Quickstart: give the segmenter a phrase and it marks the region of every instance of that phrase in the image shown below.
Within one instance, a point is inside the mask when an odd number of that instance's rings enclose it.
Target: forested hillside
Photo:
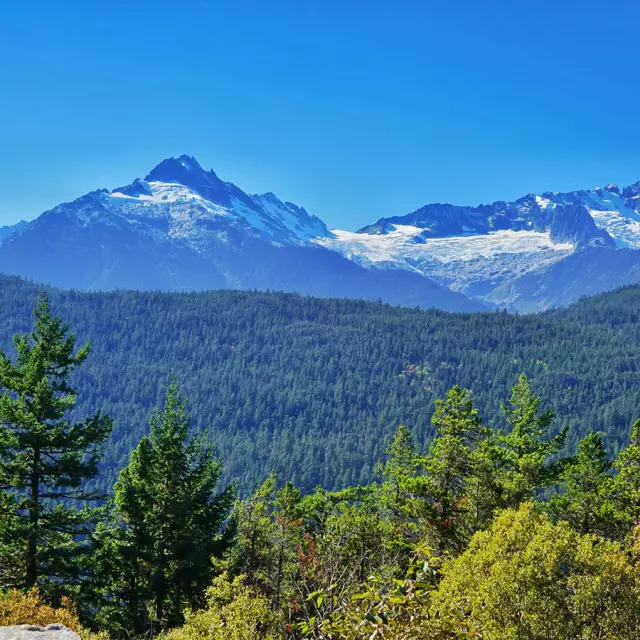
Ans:
[[[330,489],[372,481],[377,461],[383,459],[386,443],[400,423],[408,426],[421,450],[432,435],[431,418],[434,400],[455,384],[470,388],[482,415],[496,426],[502,423],[500,408],[521,371],[531,377],[533,388],[556,413],[554,431],[569,425],[568,447],[572,449],[591,428],[602,431],[612,454],[617,452],[640,408],[639,361],[640,289],[630,288],[577,303],[574,307],[545,315],[461,314],[415,310],[352,300],[321,300],[289,294],[227,291],[191,294],[173,294],[146,292],[82,293],[50,290],[51,311],[65,319],[78,337],[78,343],[91,339],[92,354],[74,382],[79,390],[77,416],[99,408],[114,418],[115,426],[107,446],[105,468],[99,483],[107,489],[146,429],[149,410],[160,403],[172,373],[189,399],[189,407],[199,428],[209,427],[214,442],[224,459],[224,482],[238,478],[241,493],[256,487],[272,469],[306,491],[320,484]],[[39,287],[14,278],[3,277],[0,286],[0,345],[9,351],[13,334],[30,329]]]

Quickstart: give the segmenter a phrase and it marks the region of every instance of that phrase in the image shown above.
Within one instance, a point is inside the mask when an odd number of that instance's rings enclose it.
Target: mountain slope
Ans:
[[[432,203],[403,216],[383,218],[355,232],[327,228],[323,221],[295,204],[282,201],[272,193],[251,195],[201,167],[195,159],[185,155],[162,161],[143,178],[113,190],[100,189],[49,210],[28,225],[0,231],[0,271],[64,287],[99,290],[122,288],[170,290],[239,289],[274,289],[330,297],[377,299],[396,304],[461,311],[500,308],[529,312],[565,305],[585,296],[640,281],[640,182],[622,189],[616,186],[563,193],[552,192],[472,207]]]
[[[515,201],[468,207],[440,204],[427,205],[407,215],[381,219],[355,233],[337,231],[316,241],[367,267],[402,269],[419,273],[466,295],[522,311],[534,311],[569,303],[581,297],[639,280],[640,264],[640,182],[621,190],[615,185],[593,190],[525,196]]]
[[[21,220],[14,225],[0,226],[0,240],[8,237],[13,234],[19,232],[23,228],[28,225],[28,222],[24,220]]]
[[[7,237],[0,245],[0,271],[63,287],[100,290],[120,288],[170,290],[199,290],[221,288],[277,289],[317,295],[385,300],[397,304],[436,307],[449,310],[479,310],[487,307],[415,274],[402,271],[386,272],[365,269],[340,255],[309,241],[330,234],[323,222],[292,203],[282,202],[272,193],[250,196],[231,183],[220,180],[213,171],[205,171],[193,158],[183,156],[164,160],[143,179],[111,191],[97,190],[44,213],[19,233]]]
[[[500,406],[521,371],[532,377],[534,390],[543,397],[543,407],[556,410],[555,428],[569,427],[569,450],[592,428],[603,432],[612,451],[625,440],[640,408],[640,289],[635,287],[586,300],[568,309],[530,315],[495,313],[453,314],[350,300],[321,299],[278,293],[223,291],[196,293],[118,292],[75,292],[48,290],[52,311],[64,319],[78,335],[78,344],[91,339],[92,353],[74,380],[78,389],[78,418],[100,408],[115,418],[115,429],[106,449],[107,487],[147,428],[148,411],[163,400],[164,383],[174,374],[189,398],[195,428],[207,429],[224,460],[225,481],[239,477],[242,490],[257,486],[271,469],[311,491],[316,484],[334,488],[375,479],[375,463],[383,457],[387,441],[400,423],[411,428],[417,445],[424,448],[432,433],[433,401],[455,383],[470,388],[487,425],[503,427]],[[12,334],[31,329],[39,286],[0,275],[0,347],[12,352]]]

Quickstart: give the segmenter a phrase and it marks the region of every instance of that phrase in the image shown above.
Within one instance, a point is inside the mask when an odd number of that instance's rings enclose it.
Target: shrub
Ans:
[[[25,593],[15,589],[0,593],[0,626],[11,626],[27,624],[38,626],[45,626],[56,623],[64,625],[77,633],[85,640],[106,640],[106,635],[93,633],[82,627],[72,602],[67,598],[62,598],[62,606],[58,608],[48,605],[41,600],[37,589],[33,588]]]
[[[266,598],[246,583],[243,575],[231,580],[224,574],[215,579],[212,586],[207,591],[207,609],[188,613],[184,625],[165,634],[161,640],[278,640],[283,637],[281,616],[271,609]]]
[[[562,522],[555,525],[529,503],[512,510],[503,511],[488,531],[477,533],[464,553],[444,565],[441,584],[431,597],[431,618],[438,621],[445,637],[481,637],[487,640],[546,640],[550,638],[626,640],[636,639],[640,621],[640,588],[636,560],[621,544],[605,540],[595,535],[581,535]]]

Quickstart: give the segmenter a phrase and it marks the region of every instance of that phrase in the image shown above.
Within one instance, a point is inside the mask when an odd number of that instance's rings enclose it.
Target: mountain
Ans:
[[[407,215],[384,218],[355,232],[337,231],[317,241],[366,267],[404,270],[419,273],[468,296],[521,311],[535,311],[572,302],[583,296],[598,293],[640,280],[640,182],[621,190],[614,184],[602,188],[564,193],[547,192],[540,195],[528,195],[515,201],[468,207],[445,204],[429,204]]]
[[[274,194],[249,195],[233,184],[222,180],[212,171],[205,171],[194,158],[185,155],[160,162],[146,177],[110,191],[102,188],[45,212],[18,233],[9,236],[0,243],[0,271],[59,286],[87,290],[106,290],[120,288],[166,290],[243,289],[275,289],[322,296],[379,299],[395,304],[439,308],[458,311],[487,309],[485,303],[471,300],[418,274],[400,270],[370,270],[315,242],[330,235],[324,223],[295,204],[279,200]]]
[[[203,168],[194,158],[185,155],[160,162],[146,177],[110,191],[101,189],[49,210],[29,224],[0,233],[0,271],[67,288],[106,290],[118,288],[170,290],[199,290],[223,288],[293,291],[323,297],[350,297],[381,300],[395,304],[465,311],[499,308],[528,312],[566,305],[580,298],[640,281],[640,182],[622,189],[612,184],[604,188],[561,193],[530,194],[514,201],[475,206],[429,204],[409,214],[382,219],[355,232],[327,228],[323,221],[305,210],[270,193],[251,195]]]
[[[24,220],[20,220],[19,222],[13,225],[0,226],[0,240],[8,237],[18,232],[26,226],[28,225],[28,222]]]

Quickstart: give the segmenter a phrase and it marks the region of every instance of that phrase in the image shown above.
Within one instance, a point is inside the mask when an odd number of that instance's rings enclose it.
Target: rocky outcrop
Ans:
[[[61,624],[50,624],[45,627],[32,625],[24,625],[0,627],[0,640],[81,640],[80,636],[72,630]]]

